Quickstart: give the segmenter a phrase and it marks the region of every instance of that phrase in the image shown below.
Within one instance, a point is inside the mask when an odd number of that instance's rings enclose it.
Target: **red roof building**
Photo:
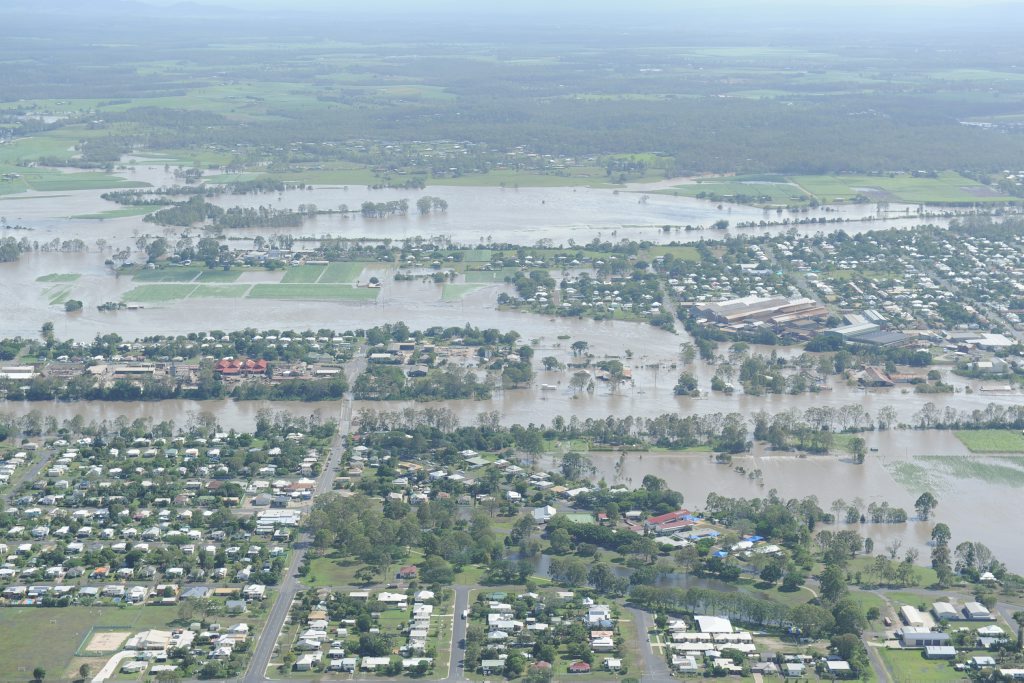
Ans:
[[[417,577],[418,571],[417,567],[412,565],[404,566],[399,569],[397,576],[402,579],[412,579]]]
[[[216,373],[225,376],[254,375],[264,374],[267,370],[268,366],[268,362],[262,359],[258,360],[226,358],[217,362],[214,369]]]
[[[591,667],[588,663],[580,661],[581,662],[576,662],[570,665],[568,668],[569,673],[588,673],[591,671]]]

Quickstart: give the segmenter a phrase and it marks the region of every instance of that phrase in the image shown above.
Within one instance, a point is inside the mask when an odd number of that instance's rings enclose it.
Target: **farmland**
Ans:
[[[955,436],[972,452],[977,453],[1024,453],[1024,435],[1017,431],[1009,430],[964,430],[955,432]]]

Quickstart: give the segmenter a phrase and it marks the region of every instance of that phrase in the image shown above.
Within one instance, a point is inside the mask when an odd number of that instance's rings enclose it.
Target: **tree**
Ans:
[[[32,675],[34,681],[42,681],[46,676],[46,672],[44,668],[40,666],[34,668]]]
[[[579,356],[583,354],[588,350],[589,346],[588,342],[582,340],[573,342],[570,348],[574,356]]]
[[[504,673],[507,678],[516,678],[524,672],[526,668],[526,660],[524,655],[519,652],[514,652],[505,659]]]
[[[947,545],[951,539],[951,532],[948,526],[944,523],[937,523],[931,533],[931,540],[937,545]]]
[[[552,356],[546,356],[541,361],[543,366],[545,370],[550,371],[554,370],[561,369],[562,365],[556,357]]]
[[[584,390],[591,381],[591,376],[589,372],[581,370],[571,374],[569,385],[575,395],[580,391]]]
[[[43,324],[41,328],[41,336],[48,347],[53,345],[55,340],[54,331],[54,324],[48,321]]]
[[[582,454],[574,451],[570,451],[561,458],[560,468],[562,473],[568,480],[575,481],[580,480],[588,475],[592,475],[596,470],[589,458]]]
[[[845,594],[846,590],[845,570],[841,567],[837,565],[830,565],[825,568],[820,578],[821,592],[821,597],[825,600],[831,603],[836,603]]]
[[[83,302],[79,300],[70,299],[64,302],[64,307],[66,312],[73,312],[80,311],[83,307]]]
[[[864,461],[866,453],[866,443],[864,439],[860,437],[854,437],[849,442],[848,448],[854,457],[854,461],[858,464],[862,464]]]
[[[807,637],[816,638],[832,631],[835,625],[835,620],[829,611],[819,606],[810,604],[804,604],[794,607],[790,612],[790,619],[794,628]]]
[[[919,496],[914,505],[922,520],[928,520],[930,514],[934,508],[938,506],[938,501],[932,493],[928,492],[924,492]]]
[[[91,671],[91,666],[87,663],[83,663],[79,668],[78,672],[80,678],[84,680],[90,677]]]
[[[760,572],[759,577],[764,581],[771,584],[776,583],[783,575],[783,570],[778,564],[773,562],[765,566]]]
[[[683,371],[680,375],[673,391],[677,395],[691,396],[698,392],[698,383],[696,378],[690,371]]]
[[[549,536],[549,540],[552,552],[559,554],[567,553],[571,550],[572,542],[568,531],[562,528],[552,530]]]

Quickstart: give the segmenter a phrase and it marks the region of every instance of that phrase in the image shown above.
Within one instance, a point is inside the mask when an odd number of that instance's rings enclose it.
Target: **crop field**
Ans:
[[[967,430],[954,432],[955,436],[972,452],[977,453],[1024,453],[1024,434],[1014,430]]]
[[[356,288],[348,285],[316,284],[283,284],[255,284],[246,298],[257,299],[298,300],[315,301],[319,300],[354,301],[369,301],[377,299],[380,289]]]
[[[324,273],[326,269],[325,266],[302,265],[288,268],[281,282],[287,284],[316,283]]]
[[[243,272],[239,270],[221,270],[209,270],[201,271],[195,279],[196,282],[205,283],[228,283],[237,281]]]
[[[199,269],[185,268],[163,268],[165,269],[143,270],[136,273],[133,277],[133,281],[144,282],[162,282],[166,283],[175,282],[190,282],[196,278],[201,271]]]
[[[323,284],[352,283],[359,281],[362,272],[367,264],[362,262],[335,262],[328,265],[318,281]]]
[[[193,284],[149,284],[138,286],[127,292],[122,296],[124,301],[142,303],[155,303],[166,302],[188,298],[198,286]]]
[[[136,273],[133,277],[133,281],[159,283],[210,282],[214,283],[223,282],[235,282],[240,276],[242,271],[236,270],[225,271],[221,270],[205,270],[198,268],[190,268],[175,267],[153,270],[143,270]]]
[[[913,203],[962,203],[1007,201],[1009,198],[976,181],[964,177],[954,172],[944,172],[934,178],[918,177],[902,174],[893,176],[835,175],[795,176],[790,180],[823,202],[848,201],[859,195],[863,195],[874,201],[893,201]]]

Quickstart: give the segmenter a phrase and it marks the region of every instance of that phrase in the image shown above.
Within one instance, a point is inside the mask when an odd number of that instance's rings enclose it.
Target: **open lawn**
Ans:
[[[335,262],[328,265],[320,278],[318,282],[325,284],[348,283],[354,283],[360,280],[360,275],[367,264],[362,262]]]
[[[289,284],[298,284],[302,283],[307,284],[316,283],[324,273],[326,269],[324,266],[302,265],[290,267],[286,272],[281,282]]]
[[[248,298],[259,299],[302,300],[334,300],[367,301],[377,299],[380,289],[357,288],[346,285],[316,284],[256,284],[248,294]]]
[[[191,284],[152,284],[138,286],[127,292],[122,297],[124,301],[148,303],[166,302],[188,298],[198,286]]]
[[[972,452],[977,453],[1024,453],[1024,434],[1015,430],[971,430],[954,432],[955,436]]]
[[[894,176],[837,175],[797,176],[790,179],[809,193],[826,203],[851,200],[858,195],[865,195],[872,201],[899,201],[911,203],[965,203],[1006,201],[1010,198],[982,184],[953,172],[943,172],[934,178],[916,177],[905,174],[898,174]]]
[[[486,285],[474,284],[444,284],[441,297],[443,301],[453,301],[458,300],[471,293],[483,288]]]
[[[0,680],[28,680],[34,667],[41,666],[47,670],[48,678],[56,679],[67,678],[77,670],[78,663],[73,661],[75,652],[93,626],[123,626],[134,633],[147,628],[164,628],[177,617],[177,607],[151,607],[131,608],[74,606],[57,609],[33,608],[34,607],[0,609]]]
[[[355,573],[364,565],[354,560],[340,560],[333,555],[313,559],[310,564],[310,571],[303,580],[305,584],[314,587],[340,587],[361,585],[354,577]]]
[[[47,282],[68,283],[77,281],[82,276],[79,274],[57,273],[54,273],[39,277],[35,280],[38,282]]]
[[[494,252],[488,249],[472,249],[464,252],[463,261],[475,263],[485,263],[489,262]]]
[[[968,680],[965,675],[954,670],[950,663],[943,661],[926,660],[921,650],[892,650],[879,648],[882,659],[895,681],[911,681],[919,683]]]

